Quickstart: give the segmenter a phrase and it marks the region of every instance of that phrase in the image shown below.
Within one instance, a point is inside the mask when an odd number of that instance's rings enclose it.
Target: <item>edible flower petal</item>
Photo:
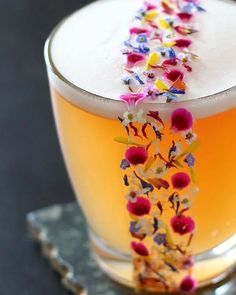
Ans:
[[[180,235],[185,235],[193,232],[195,228],[195,223],[193,219],[189,216],[181,215],[176,215],[178,216],[174,216],[171,220],[171,225],[174,232]]]
[[[137,197],[136,203],[129,200],[127,204],[127,209],[128,211],[131,215],[140,216],[138,217],[143,216],[149,214],[151,209],[151,205],[150,201],[146,198],[142,197]]]

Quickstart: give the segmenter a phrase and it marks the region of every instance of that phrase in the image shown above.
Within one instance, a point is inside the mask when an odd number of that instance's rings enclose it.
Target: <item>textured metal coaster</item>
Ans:
[[[97,266],[90,254],[89,249],[88,237],[86,231],[85,221],[79,208],[75,202],[67,205],[56,205],[27,214],[27,221],[32,237],[41,244],[42,252],[49,260],[52,267],[61,275],[63,285],[75,295],[134,295],[135,291],[117,284],[104,275]],[[213,287],[203,289],[197,292],[198,295],[236,295],[236,274],[226,281]]]

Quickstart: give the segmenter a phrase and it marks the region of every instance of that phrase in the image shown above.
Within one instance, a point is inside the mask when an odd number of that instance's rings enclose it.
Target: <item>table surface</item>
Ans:
[[[0,151],[0,238],[1,242],[0,251],[0,295],[36,295],[49,294],[64,295],[69,293],[61,285],[58,276],[52,272],[47,261],[39,255],[39,247],[29,239],[25,222],[25,216],[27,212],[56,203],[71,202],[74,198],[65,170],[59,148],[53,121],[43,55],[43,45],[48,35],[53,28],[62,18],[90,1],[82,0],[0,0],[0,92],[1,100],[0,123],[0,134],[1,138]]]

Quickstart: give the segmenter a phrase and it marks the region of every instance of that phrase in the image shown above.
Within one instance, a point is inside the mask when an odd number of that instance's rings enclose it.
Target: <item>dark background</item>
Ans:
[[[25,221],[25,216],[27,212],[56,203],[70,202],[74,198],[63,163],[57,139],[51,110],[49,93],[43,55],[43,48],[45,40],[52,29],[63,17],[87,3],[93,1],[69,0],[0,0],[0,96],[1,100],[0,111],[0,295],[40,295],[44,294],[57,295],[69,294],[61,285],[58,276],[52,272],[46,260],[41,257],[38,246],[28,237]]]

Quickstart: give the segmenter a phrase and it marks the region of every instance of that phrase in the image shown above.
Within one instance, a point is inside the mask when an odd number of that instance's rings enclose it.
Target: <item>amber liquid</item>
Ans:
[[[126,191],[122,181],[123,173],[119,167],[120,162],[124,155],[125,146],[114,141],[114,137],[126,135],[118,120],[107,119],[87,112],[72,104],[53,90],[52,95],[53,106],[58,133],[65,161],[75,193],[92,230],[110,246],[127,253],[129,252],[130,235],[128,231],[129,225],[129,217],[126,210],[126,201],[124,197]],[[195,197],[191,212],[197,223],[197,231],[193,243],[194,253],[206,251],[220,244],[236,233],[236,138],[234,129],[236,125],[236,109],[234,108],[220,114],[196,120],[194,129],[201,141],[201,148],[195,153],[198,160],[195,172],[198,177],[200,193]]]

